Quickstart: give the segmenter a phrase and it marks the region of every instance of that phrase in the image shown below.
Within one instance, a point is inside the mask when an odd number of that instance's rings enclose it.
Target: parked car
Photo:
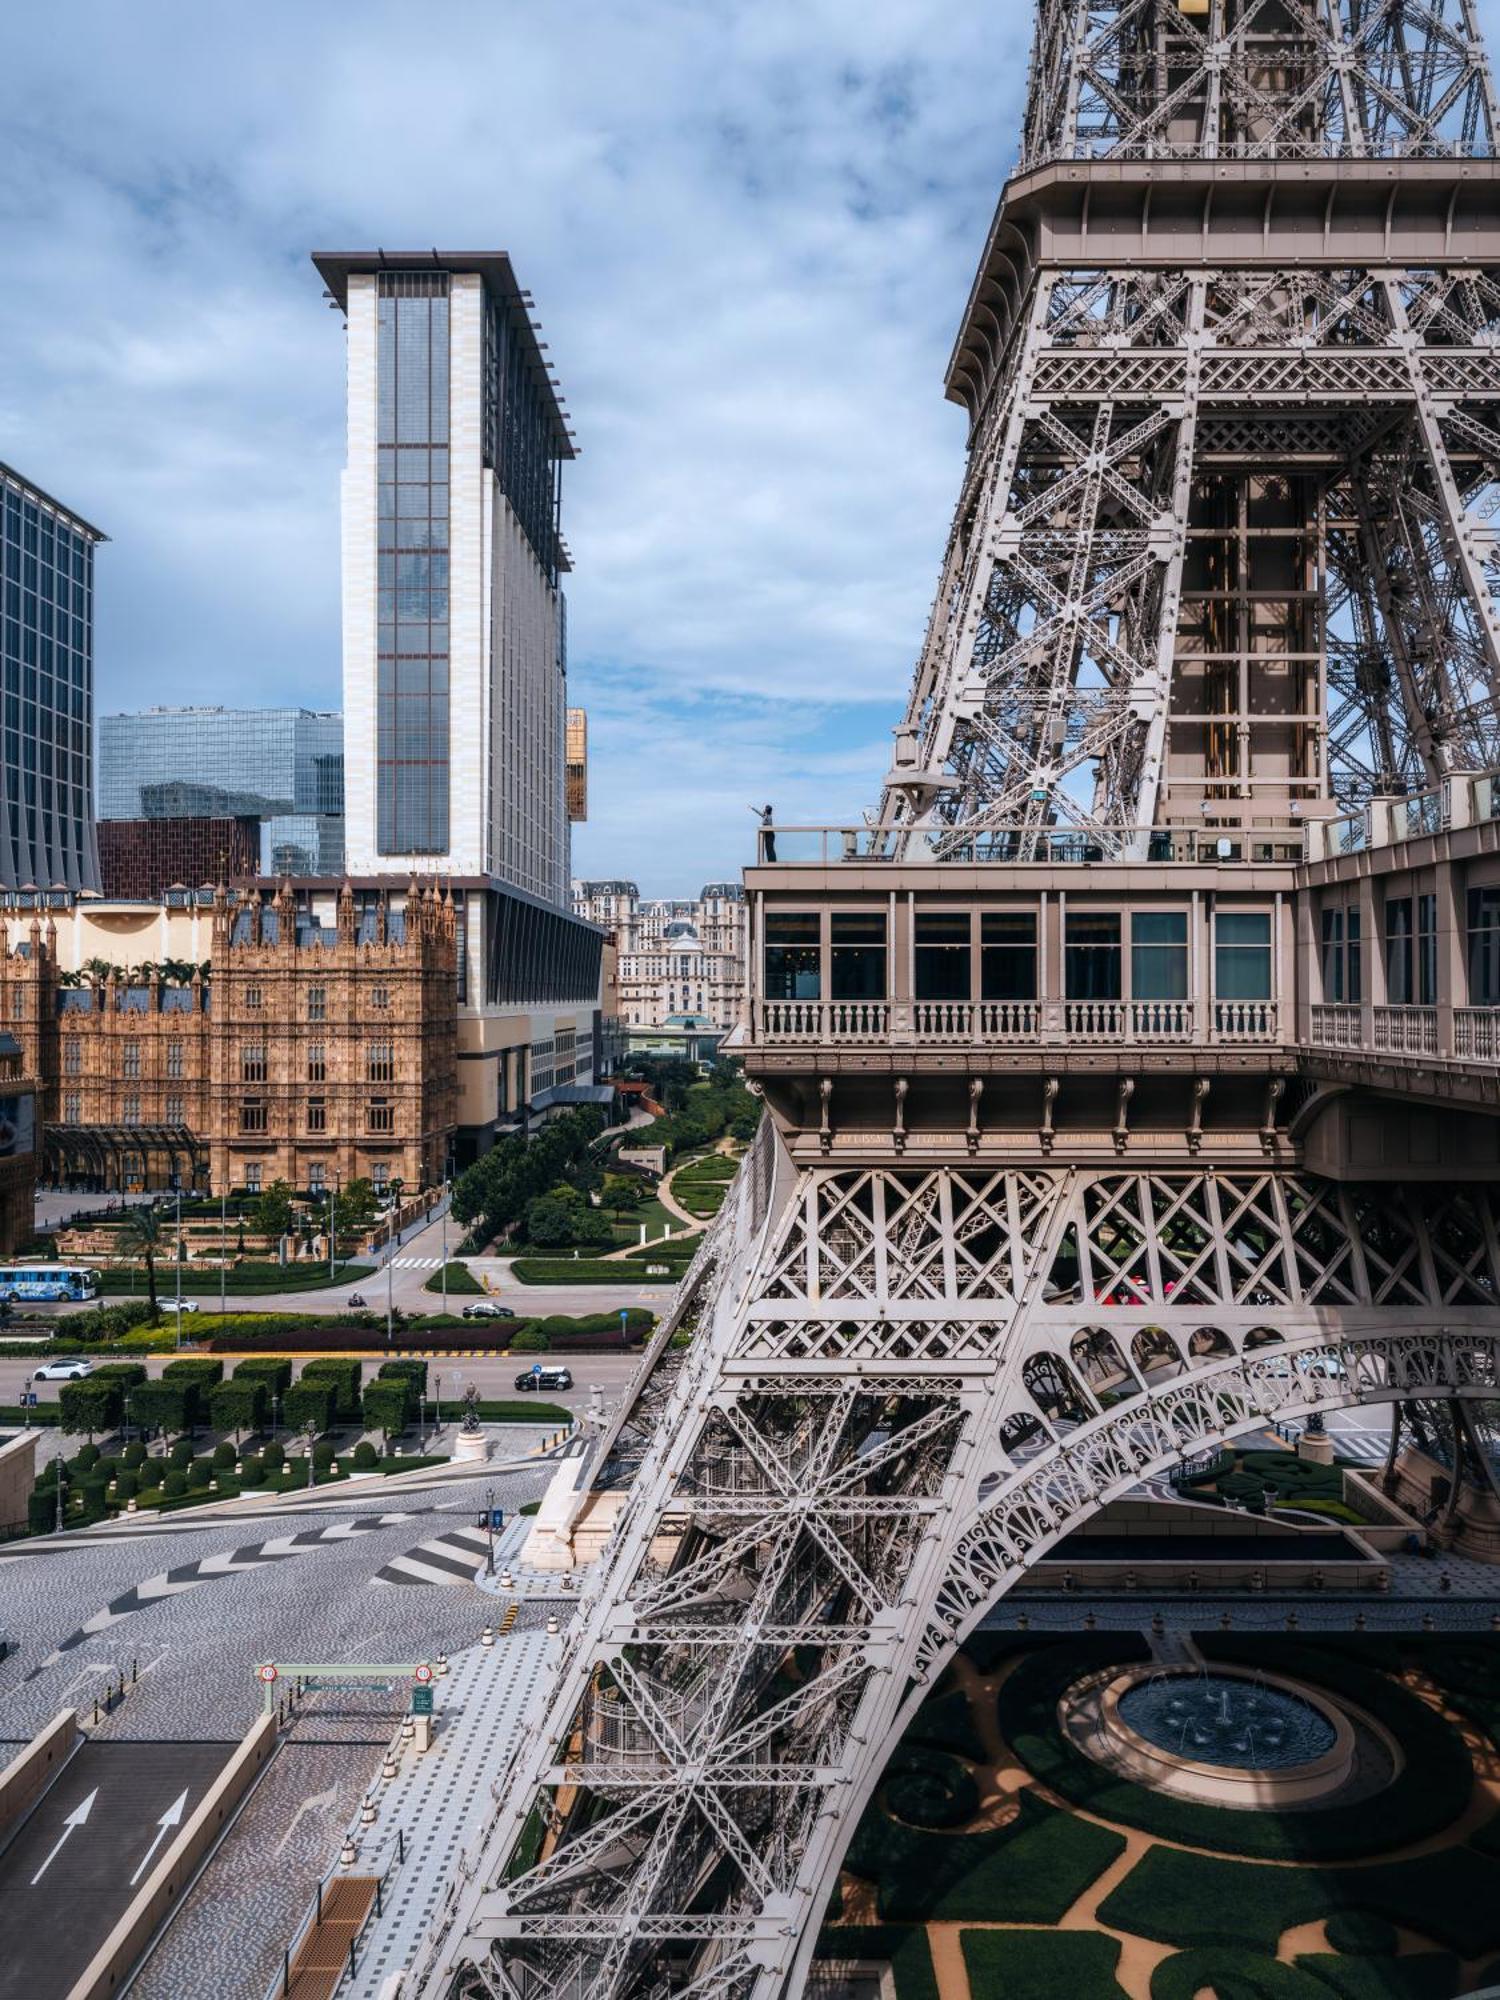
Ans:
[[[179,1298],[161,1299],[158,1304],[163,1312],[186,1313],[195,1313],[199,1311],[199,1306],[196,1301]]]
[[[573,1386],[573,1378],[569,1369],[565,1367],[543,1367],[534,1371],[528,1370],[516,1376],[514,1386],[517,1391],[547,1390],[552,1391],[570,1390]]]
[[[86,1357],[58,1357],[44,1363],[34,1371],[34,1380],[74,1380],[86,1377],[92,1373],[94,1363]]]
[[[513,1309],[490,1300],[485,1300],[467,1304],[462,1310],[462,1317],[466,1319],[514,1319],[516,1315]]]

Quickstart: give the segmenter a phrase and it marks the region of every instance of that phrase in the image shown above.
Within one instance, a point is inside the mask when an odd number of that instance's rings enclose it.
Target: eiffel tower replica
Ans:
[[[609,1531],[540,1711],[496,1784],[496,1807],[417,1976],[424,1995],[785,2000],[802,1992],[845,1848],[902,1728],[964,1636],[1064,1534],[1142,1481],[1271,1420],[1367,1402],[1391,1411],[1389,1478],[1414,1424],[1444,1433],[1453,1489],[1440,1528],[1482,1539],[1498,1518],[1489,1436],[1500,1338],[1500,786],[1500,195],[1494,94],[1471,0],[1039,0],[1020,157],[986,241],[946,379],[970,421],[969,459],[930,625],[880,803],[857,828],[767,829],[748,875],[753,995],[740,1053],[767,1110],[751,1152],[577,1493],[575,1527]]]

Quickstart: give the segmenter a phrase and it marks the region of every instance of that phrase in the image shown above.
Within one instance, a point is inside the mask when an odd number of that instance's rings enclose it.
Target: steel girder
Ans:
[[[1137,1483],[1224,1438],[1284,1416],[1357,1402],[1477,1403],[1500,1393],[1500,1208],[1485,1189],[1339,1189],[1284,1171],[921,1168],[898,1163],[805,1171],[762,1221],[746,1181],[727,1205],[713,1255],[717,1276],[616,1533],[565,1646],[547,1709],[518,1748],[473,1872],[425,1973],[424,1993],[603,1996],[718,1992],[758,2000],[798,1993],[843,1849],[905,1715],[983,1610],[1075,1524]]]

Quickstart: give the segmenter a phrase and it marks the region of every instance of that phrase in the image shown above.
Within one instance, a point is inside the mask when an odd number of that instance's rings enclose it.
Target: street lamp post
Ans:
[[[182,1298],[183,1265],[182,1213],[181,1209],[182,1195],[179,1175],[175,1176],[176,1232],[175,1260],[176,1270],[176,1290],[179,1306]],[[180,1339],[182,1314],[179,1308],[178,1319],[179,1345]]]
[[[63,1532],[65,1507],[64,1494],[66,1483],[63,1460],[61,1456],[55,1461],[57,1469],[57,1492],[56,1529],[58,1533]]]
[[[386,1333],[388,1348],[393,1337],[393,1275],[395,1256],[400,1237],[393,1231],[388,1244],[387,1269],[387,1320]]]
[[[436,1432],[440,1434],[442,1428],[441,1407],[441,1373],[435,1370],[434,1377],[435,1401],[435,1418]]]
[[[304,1424],[303,1429],[306,1440],[307,1464],[307,1486],[310,1490],[314,1485],[314,1465],[313,1450],[317,1433],[314,1421],[310,1419]]]
[[[335,1186],[331,1184],[328,1191],[329,1207],[329,1279],[331,1285],[335,1280],[336,1232]],[[335,1174],[335,1185],[339,1178]]]
[[[425,1456],[426,1442],[426,1400],[425,1389],[419,1391],[419,1449]]]
[[[279,1439],[279,1422],[281,1402],[281,1396],[279,1391],[273,1391],[272,1399],[273,1405],[273,1443]]]
[[[494,1552],[494,1486],[486,1486],[486,1525],[488,1540],[486,1569],[489,1576],[495,1575]]]
[[[23,1398],[25,1405],[24,1427],[29,1430],[31,1426],[31,1410],[30,1399],[34,1377],[29,1373],[25,1379]]]
[[[227,1267],[228,1255],[227,1232],[227,1169],[221,1184],[221,1229],[220,1252],[221,1287],[221,1315],[227,1311]]]

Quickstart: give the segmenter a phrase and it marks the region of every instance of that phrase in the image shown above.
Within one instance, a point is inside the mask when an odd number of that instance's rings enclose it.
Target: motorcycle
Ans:
[[[347,1303],[352,1308],[362,1308],[366,1307],[367,1302],[362,1294],[358,1292],[352,1292],[349,1296]]]

